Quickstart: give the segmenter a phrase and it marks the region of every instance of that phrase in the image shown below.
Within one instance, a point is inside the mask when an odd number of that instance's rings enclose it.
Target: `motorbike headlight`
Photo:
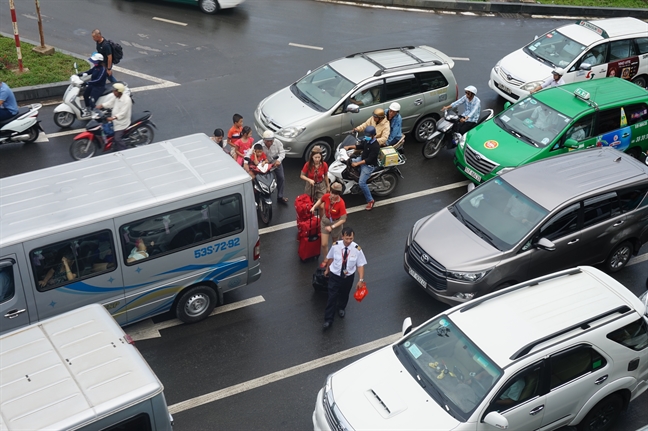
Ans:
[[[473,283],[481,279],[489,273],[491,269],[481,271],[473,272],[451,271],[446,271],[446,274],[449,278],[460,281],[473,282]]]
[[[497,175],[501,175],[507,172],[511,171],[515,169],[514,167],[506,167],[504,168],[503,168],[497,172]]]
[[[529,92],[535,88],[539,85],[543,83],[543,81],[533,81],[531,82],[525,83],[525,84],[521,86],[521,89],[525,91]]]
[[[300,135],[305,129],[305,127],[285,127],[287,128],[283,128],[276,132],[276,135],[283,138],[287,138],[289,139],[294,138]]]
[[[259,184],[261,191],[267,194],[270,194],[270,189],[266,184],[260,183]]]

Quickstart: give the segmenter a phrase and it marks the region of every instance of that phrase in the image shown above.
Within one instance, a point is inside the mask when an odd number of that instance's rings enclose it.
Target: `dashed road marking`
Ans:
[[[187,26],[189,24],[182,22],[176,21],[158,17],[152,17],[153,20],[155,20],[172,24],[177,25],[183,26]]]
[[[308,45],[293,43],[292,42],[288,44],[290,46],[303,48],[317,50],[322,50],[325,48],[321,47]]]

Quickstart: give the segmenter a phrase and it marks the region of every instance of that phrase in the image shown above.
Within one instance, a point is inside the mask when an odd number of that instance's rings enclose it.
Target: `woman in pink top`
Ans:
[[[241,137],[232,144],[236,147],[237,161],[243,167],[243,160],[245,155],[247,151],[251,148],[254,141],[251,135],[252,132],[250,126],[244,126],[241,132]]]

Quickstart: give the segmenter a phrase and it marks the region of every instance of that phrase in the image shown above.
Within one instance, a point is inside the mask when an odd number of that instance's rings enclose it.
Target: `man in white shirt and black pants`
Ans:
[[[120,83],[115,83],[113,86],[113,94],[115,98],[110,100],[102,105],[97,106],[97,108],[112,108],[111,117],[106,119],[113,122],[114,132],[114,137],[113,139],[115,151],[123,151],[127,148],[122,139],[125,129],[127,129],[131,122],[132,108],[132,100],[128,94],[125,94],[125,86]]]
[[[323,328],[325,330],[331,328],[336,310],[340,318],[344,318],[345,312],[356,271],[359,273],[359,280],[356,286],[357,290],[361,287],[364,281],[364,267],[367,262],[361,247],[354,242],[354,232],[352,228],[348,227],[343,227],[341,240],[334,242],[326,257],[326,268],[324,274],[329,276],[328,291],[328,299],[326,307]]]

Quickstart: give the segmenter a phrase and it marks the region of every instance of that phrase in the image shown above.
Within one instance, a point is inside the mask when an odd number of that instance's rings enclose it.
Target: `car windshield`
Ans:
[[[532,146],[537,147],[545,147],[553,142],[558,135],[569,125],[572,119],[531,97],[528,97],[515,104],[495,118],[495,123],[510,134]]]
[[[354,87],[353,83],[341,75],[329,65],[325,65],[311,73],[290,87],[292,92],[303,101],[319,111],[326,111],[330,109],[345,96]]]
[[[395,350],[399,359],[421,386],[446,410],[463,421],[467,420],[471,413],[478,407],[497,381],[502,375],[503,371],[474,344],[447,316],[444,315],[426,324],[395,346]]]
[[[485,183],[466,195],[449,208],[456,218],[490,244],[503,251],[509,250],[521,241],[521,240],[550,212],[510,185],[499,176]]]
[[[524,47],[524,52],[551,67],[566,67],[585,50],[585,46],[567,37],[556,30],[553,30],[532,42]]]

